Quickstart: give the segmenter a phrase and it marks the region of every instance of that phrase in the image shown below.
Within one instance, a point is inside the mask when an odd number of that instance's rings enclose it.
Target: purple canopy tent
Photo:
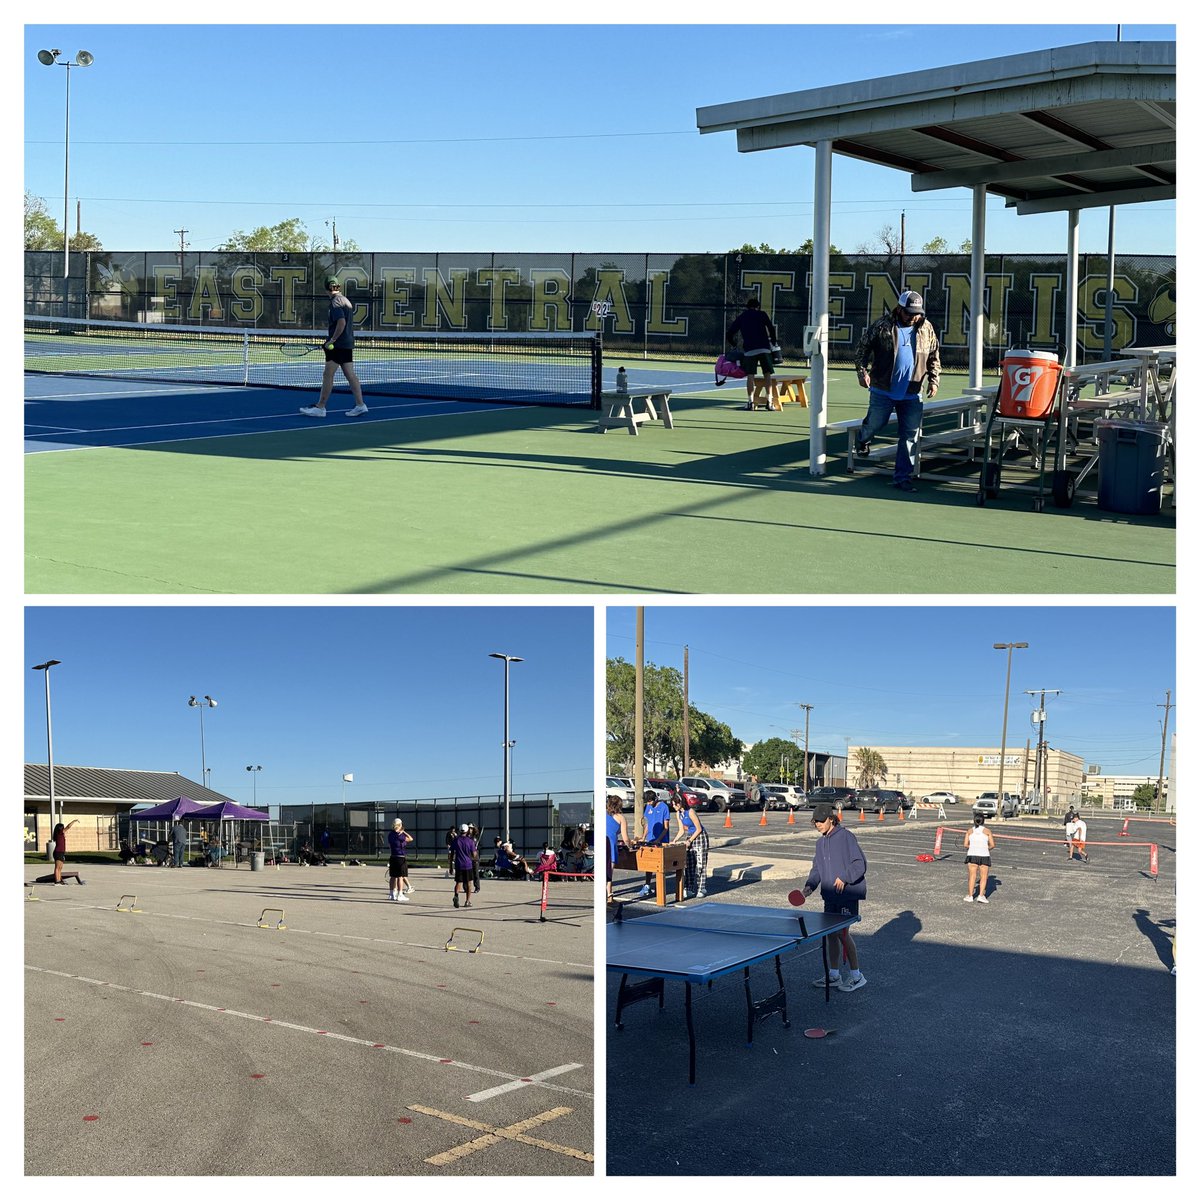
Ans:
[[[198,808],[188,813],[183,819],[189,822],[196,821],[215,821],[219,823],[216,839],[217,847],[216,861],[219,866],[225,855],[232,852],[236,865],[238,858],[234,822],[249,821],[265,823],[270,819],[268,814],[256,809],[244,807],[231,801],[224,801],[217,804]],[[228,830],[228,840],[224,837]],[[211,848],[209,858],[213,857]],[[259,842],[261,850],[261,835]]]
[[[161,803],[148,809],[130,812],[131,821],[175,819],[201,809],[201,805],[187,797],[181,796],[172,800]]]

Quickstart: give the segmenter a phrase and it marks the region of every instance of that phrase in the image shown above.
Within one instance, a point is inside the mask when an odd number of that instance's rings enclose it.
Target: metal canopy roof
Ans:
[[[913,191],[982,185],[1023,214],[1175,199],[1176,72],[1174,42],[1095,42],[697,109],[697,125],[701,133],[735,130],[740,153],[831,141],[834,152],[910,172]]]

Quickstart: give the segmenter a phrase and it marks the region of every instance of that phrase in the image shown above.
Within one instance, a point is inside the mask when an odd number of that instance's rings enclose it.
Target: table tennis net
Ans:
[[[324,365],[323,331],[276,330],[25,316],[25,368],[26,372],[162,382],[286,388],[318,390]],[[356,332],[353,362],[365,394],[599,408],[601,386],[601,341],[596,334],[567,332],[483,333],[401,331],[397,332]],[[296,350],[311,346],[310,352],[296,357]]]

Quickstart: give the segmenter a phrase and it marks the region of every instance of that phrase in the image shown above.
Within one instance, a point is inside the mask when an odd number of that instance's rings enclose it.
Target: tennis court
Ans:
[[[543,921],[540,888],[489,879],[469,910],[451,907],[452,882],[436,871],[413,872],[410,903],[392,903],[380,867],[197,870],[72,863],[87,883],[25,887],[25,1171],[31,1175],[580,1176],[593,1174],[593,917],[591,884],[563,882],[553,891]],[[49,869],[44,864],[25,867],[26,884]]]
[[[929,481],[917,496],[900,496],[882,474],[845,472],[833,437],[828,475],[814,480],[808,472],[808,411],[790,403],[781,412],[747,411],[740,382],[715,389],[711,364],[607,359],[598,387],[612,389],[617,365],[627,366],[631,387],[671,387],[674,429],[648,424],[635,439],[617,430],[601,436],[591,409],[368,395],[368,416],[347,421],[349,394],[335,390],[326,421],[307,420],[295,411],[315,393],[263,388],[27,375],[26,593],[35,594],[647,593],[925,593],[933,577],[947,593],[1171,593],[1174,588],[1174,515],[1119,517],[1082,502],[1069,509],[1030,512],[1026,497],[1004,495],[981,510],[969,485]],[[829,421],[861,415],[863,395],[846,371],[833,371]],[[946,374],[942,395],[965,382]]]
[[[917,861],[934,850],[938,822],[922,812],[916,821],[846,819],[868,858],[867,897],[853,933],[866,986],[851,993],[834,992],[828,1007],[811,982],[823,974],[819,952],[782,959],[792,1027],[773,1015],[755,1026],[752,1046],[742,1036],[745,1001],[737,978],[695,989],[695,1025],[700,1054],[694,1088],[678,1083],[689,1037],[677,1003],[636,1005],[625,1015],[623,1032],[609,1032],[607,1050],[608,1170],[610,1174],[846,1176],[1171,1176],[1175,1170],[1176,979],[1171,976],[1176,909],[1176,828],[1164,821],[1133,820],[1089,818],[1089,863],[1068,862],[1059,820],[1033,817],[997,824],[988,905],[964,903],[967,882],[962,837],[944,832],[940,857]],[[759,828],[749,813],[730,831],[713,830],[708,901],[797,913],[786,897],[808,873],[815,834],[803,825]],[[628,894],[641,879],[621,877],[627,923],[656,908]],[[704,1111],[705,1137],[680,1147],[673,1131]],[[649,1077],[661,1080],[653,1123],[644,1120],[644,1095]],[[610,1027],[616,1010],[619,981],[609,978],[606,1003]],[[1150,871],[1150,844],[1158,847],[1156,878]],[[806,1027],[822,1027],[827,1037],[805,1037]],[[770,987],[770,972],[756,980],[760,991]]]

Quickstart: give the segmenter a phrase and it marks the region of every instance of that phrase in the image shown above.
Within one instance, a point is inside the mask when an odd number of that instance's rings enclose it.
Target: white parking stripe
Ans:
[[[466,1099],[473,1102],[479,1102],[507,1092],[515,1090],[541,1082],[545,1079],[571,1071],[579,1069],[581,1064],[572,1063],[550,1069],[479,1092],[467,1096]]]

